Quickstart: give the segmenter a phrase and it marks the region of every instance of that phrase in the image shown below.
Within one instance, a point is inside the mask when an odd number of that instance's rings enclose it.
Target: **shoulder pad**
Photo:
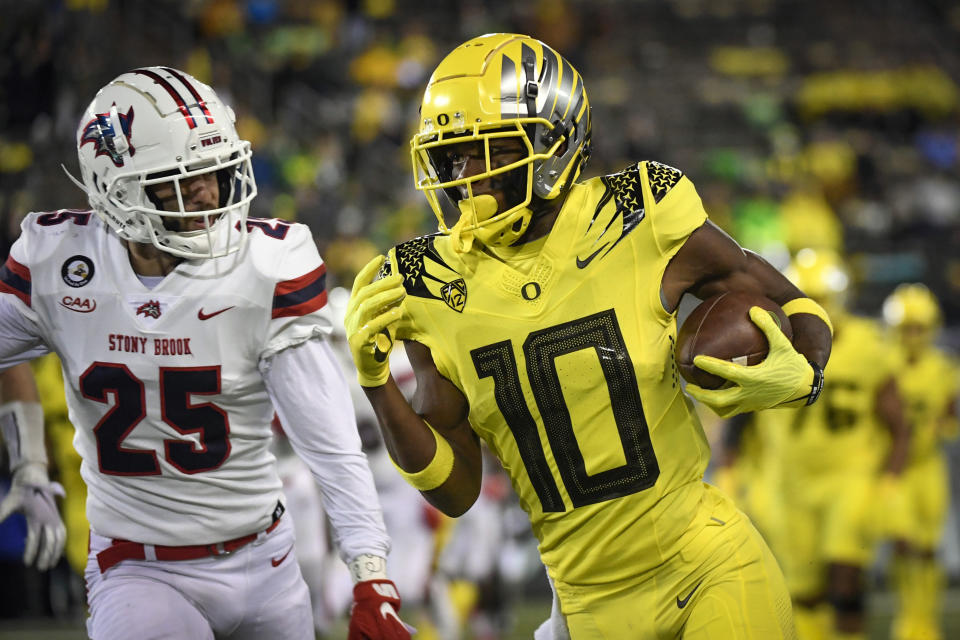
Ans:
[[[33,212],[26,215],[22,221],[20,238],[21,248],[29,245],[28,254],[23,256],[33,264],[38,264],[57,252],[58,248],[68,243],[84,242],[83,238],[90,238],[94,232],[101,232],[106,225],[100,218],[88,210],[63,209],[49,212]]]
[[[650,160],[652,161],[646,161],[648,181],[656,204],[659,203],[666,195],[679,181],[683,175],[681,171],[668,165]]]
[[[620,172],[603,176],[598,179],[604,190],[599,197],[587,227],[587,233],[594,233],[592,229],[599,229],[599,237],[593,239],[597,241],[610,229],[619,230],[619,237],[610,241],[607,253],[636,228],[646,215],[643,193],[641,182],[640,163],[636,163]],[[618,217],[622,220],[618,227],[611,223]],[[608,207],[612,199],[614,207]]]
[[[644,208],[643,195],[640,182],[640,163],[636,163],[619,172],[603,176],[601,180],[615,199],[618,211],[638,211],[642,213]]]
[[[57,235],[65,229],[75,230],[79,228],[94,228],[98,229],[103,226],[102,221],[90,210],[61,209],[54,211],[29,213],[24,219],[22,225],[23,229],[30,227],[39,231],[49,231]]]

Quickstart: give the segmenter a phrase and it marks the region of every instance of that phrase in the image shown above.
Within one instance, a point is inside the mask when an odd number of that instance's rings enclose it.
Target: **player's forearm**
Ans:
[[[905,468],[908,460],[911,431],[909,424],[901,417],[892,416],[885,419],[890,430],[891,434],[891,442],[890,451],[885,464],[884,470],[895,475],[900,475]]]
[[[804,313],[798,313],[790,316],[791,326],[793,330],[793,346],[809,360],[816,362],[821,367],[825,367],[830,355],[832,344],[832,339],[829,328],[821,319],[813,315]]]
[[[0,403],[16,401],[27,402],[39,402],[39,396],[35,380],[30,365],[23,363],[0,372]]]
[[[433,431],[423,417],[414,410],[399,389],[391,376],[385,385],[377,387],[364,387],[364,391],[375,412],[387,450],[397,467],[408,474],[414,474],[428,468],[437,456],[440,443],[437,438],[444,438],[453,454],[453,465],[446,479],[436,488],[421,491],[422,495],[435,507],[452,518],[461,515],[474,503],[479,495],[481,480],[481,462],[478,443],[472,441],[465,444],[443,436],[446,425],[436,424]]]
[[[30,366],[24,362],[0,373],[0,432],[6,445],[12,470],[30,463],[45,467],[48,461],[45,447],[43,414],[34,377]]]
[[[911,426],[906,419],[902,399],[895,381],[891,378],[880,390],[877,397],[877,411],[881,419],[887,426],[891,435],[891,448],[883,471],[897,475],[901,474],[907,464],[912,430]]]

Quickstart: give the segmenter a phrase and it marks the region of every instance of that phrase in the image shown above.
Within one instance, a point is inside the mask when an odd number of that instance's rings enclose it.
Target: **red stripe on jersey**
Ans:
[[[31,304],[32,282],[29,268],[16,261],[12,256],[9,255],[5,263],[0,269],[0,292],[12,294],[16,296],[29,307]]]
[[[325,287],[326,267],[322,263],[318,268],[304,275],[294,279],[278,283],[275,287],[273,302],[272,318],[299,316],[311,313],[325,306],[327,299],[327,293]]]
[[[5,267],[28,282],[31,282],[31,275],[29,267],[22,264],[15,260],[12,256],[8,256]]]
[[[327,302],[327,294],[324,290],[322,293],[308,302],[299,305],[287,307],[280,309],[275,308],[272,313],[272,318],[303,316],[316,311],[324,307]]]

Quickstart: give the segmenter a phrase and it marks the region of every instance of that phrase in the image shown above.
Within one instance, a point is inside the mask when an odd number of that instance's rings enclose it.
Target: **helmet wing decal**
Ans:
[[[97,113],[95,117],[86,123],[80,137],[79,148],[91,142],[95,149],[95,156],[107,155],[116,167],[124,166],[123,158],[114,141],[118,133],[114,128],[113,119],[110,112]],[[134,110],[132,104],[126,113],[117,113],[121,131],[119,133],[126,139],[127,151],[131,157],[135,154],[135,149],[130,141],[132,137],[132,129],[134,117]]]

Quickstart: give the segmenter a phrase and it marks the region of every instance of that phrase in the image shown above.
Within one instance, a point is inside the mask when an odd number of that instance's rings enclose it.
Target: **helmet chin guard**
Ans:
[[[421,106],[419,128],[410,143],[416,189],[423,191],[439,221],[440,232],[451,233],[456,229],[459,238],[466,238],[466,232],[489,247],[515,244],[525,233],[534,214],[534,199],[551,200],[563,196],[578,177],[590,153],[590,107],[581,77],[568,61],[545,44],[527,36],[512,34],[490,34],[470,40],[451,52],[437,67],[428,84]],[[485,170],[470,176],[454,176],[442,159],[454,144],[477,143],[484,153]],[[478,183],[500,176],[505,180],[507,172],[524,176],[515,200],[505,203],[504,211],[491,210],[485,194],[473,193]],[[491,142],[504,139],[517,140],[524,151],[523,157],[502,166],[492,161]],[[451,199],[462,215],[454,228],[446,227],[443,198]]]
[[[123,239],[138,243],[148,243],[165,252],[188,259],[219,257],[239,250],[246,243],[248,206],[257,193],[250,144],[237,136],[234,111],[222,102],[212,89],[183,72],[167,67],[146,67],[124,73],[100,90],[85,112],[77,131],[77,147],[82,181],[73,180],[86,192],[92,209]],[[180,188],[184,182],[215,171],[220,201],[215,208],[192,210],[186,205]],[[169,210],[150,196],[149,189],[168,184],[176,195],[176,205]],[[186,218],[203,218],[202,229],[179,231]]]

